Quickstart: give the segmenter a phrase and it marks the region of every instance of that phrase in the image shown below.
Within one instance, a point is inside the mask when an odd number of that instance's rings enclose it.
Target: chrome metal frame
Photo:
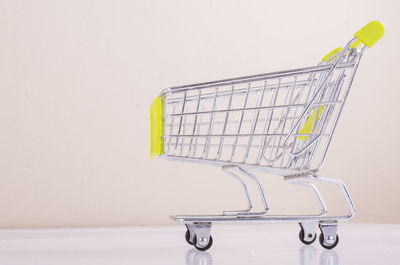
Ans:
[[[237,211],[237,214],[233,215],[229,211],[229,214],[215,215],[183,215],[171,216],[172,219],[178,222],[189,223],[216,222],[275,222],[295,222],[299,223],[308,222],[330,222],[345,221],[351,219],[355,213],[355,208],[353,202],[347,189],[343,182],[337,179],[324,177],[309,171],[309,174],[295,175],[284,177],[284,180],[291,182],[294,181],[301,181],[310,185],[317,195],[322,209],[321,214],[309,215],[267,215],[268,208],[267,206],[264,212],[254,214],[241,211]],[[312,180],[334,184],[340,188],[348,206],[349,210],[348,214],[341,216],[326,216],[327,212],[325,204],[316,186],[310,183],[311,179]],[[244,172],[248,176],[252,174],[243,170],[240,167],[239,170]],[[263,190],[261,197],[266,198],[265,192]]]
[[[312,67],[243,77],[169,88],[163,90],[161,94],[165,101],[164,146],[165,153],[162,157],[169,160],[180,160],[210,164],[222,167],[223,171],[239,181],[244,191],[248,208],[239,210],[223,211],[222,215],[179,215],[170,217],[175,221],[185,223],[190,233],[190,240],[197,233],[201,234],[202,240],[197,247],[207,245],[212,222],[299,222],[308,236],[314,233],[318,224],[323,234],[323,245],[332,246],[336,239],[337,222],[349,220],[355,213],[355,208],[345,184],[337,179],[324,177],[317,174],[325,159],[339,118],[341,114],[361,58],[366,46],[354,50],[351,46],[357,39],[353,38],[335,58]],[[259,170],[282,176],[285,182],[309,187],[315,194],[321,209],[320,213],[307,215],[270,215],[265,191],[259,179],[249,171]],[[316,185],[310,181],[332,183],[340,188],[349,208],[348,214],[340,216],[329,216],[326,205]],[[263,208],[261,212],[254,212],[251,198],[243,177],[250,179],[257,185]],[[313,114],[312,129],[307,133],[301,132],[305,125]]]

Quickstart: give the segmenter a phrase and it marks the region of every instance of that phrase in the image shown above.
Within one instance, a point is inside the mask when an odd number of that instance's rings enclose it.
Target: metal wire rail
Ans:
[[[367,47],[372,47],[383,35],[384,30],[382,24],[374,20],[356,33],[354,38],[343,48],[337,48],[330,53],[316,66],[286,71],[256,75],[164,89],[159,97],[153,103],[151,108],[152,136],[152,156],[161,156],[162,158],[212,164],[221,167],[228,174],[239,180],[246,195],[248,206],[245,210],[224,211],[222,215],[186,216],[171,217],[176,221],[185,223],[187,229],[186,240],[200,250],[207,250],[213,244],[210,232],[212,222],[227,222],[250,221],[275,222],[288,221],[299,222],[301,227],[300,240],[307,245],[316,239],[316,228],[319,224],[321,231],[320,244],[326,248],[333,248],[338,244],[337,222],[350,219],[354,215],[355,209],[347,189],[340,180],[323,177],[316,174],[324,161],[339,118],[341,114],[362,55]],[[249,172],[258,168],[266,172],[283,176],[285,181],[311,188],[317,197],[321,210],[318,215],[295,215],[275,216],[267,214],[269,210],[265,193],[261,183],[255,175]],[[321,181],[336,184],[341,190],[349,208],[349,214],[342,216],[327,216],[327,209],[320,193],[311,180]],[[264,209],[260,212],[253,212],[251,199],[243,177],[249,178],[257,184]]]

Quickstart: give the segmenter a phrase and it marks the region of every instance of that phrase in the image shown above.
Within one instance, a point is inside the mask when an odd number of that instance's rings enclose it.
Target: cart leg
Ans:
[[[319,181],[333,183],[337,185],[340,188],[345,199],[349,208],[349,213],[345,216],[338,218],[339,221],[339,219],[344,220],[348,220],[352,218],[355,214],[355,207],[351,198],[348,190],[344,183],[338,179],[325,177],[317,175],[313,175],[313,177],[314,179]]]
[[[327,214],[327,210],[326,205],[317,187],[313,184],[312,183],[296,179],[293,179],[286,177],[285,176],[284,180],[289,183],[301,185],[311,188],[314,192],[317,198],[321,208],[321,211],[320,216],[324,216]]]
[[[248,206],[247,209],[242,210],[224,211],[223,214],[226,215],[238,215],[238,213],[249,212],[250,212],[253,207],[247,187],[245,183],[241,177],[232,172],[231,168],[235,169],[237,167],[231,166],[224,166],[222,168],[224,172],[233,177],[239,181],[245,193],[247,201]]]
[[[222,168],[223,170],[232,176],[236,177],[234,178],[239,178],[242,185],[246,194],[247,200],[249,205],[248,209],[244,210],[234,211],[224,211],[225,216],[226,215],[245,216],[251,216],[255,217],[260,216],[265,216],[269,210],[267,202],[265,193],[261,183],[258,178],[254,175],[246,171],[240,167],[235,165],[227,165]],[[231,169],[235,169],[243,175],[247,176],[249,178],[256,183],[257,187],[258,187],[264,208],[264,210],[260,212],[250,212],[252,206],[248,190],[247,189],[246,185],[242,179],[237,175],[232,173],[233,172],[229,170]]]
[[[319,238],[321,246],[327,249],[331,249],[337,246],[337,245],[339,241],[339,237],[337,234],[337,222],[320,222],[319,226],[321,231],[320,238]]]
[[[190,234],[186,238],[189,244],[193,244],[195,248],[199,250],[204,251],[210,248],[213,242],[213,240],[210,234],[211,228],[211,222],[195,222],[193,223],[189,223],[185,224],[188,230],[186,235]]]
[[[305,173],[300,175],[294,175],[284,176],[284,180],[292,183],[296,183],[305,185],[309,185],[314,191],[319,200],[322,209],[321,216],[327,215],[326,207],[321,195],[315,185],[309,182],[303,181],[304,179],[315,180],[323,182],[332,183],[338,186],[342,192],[342,194],[345,199],[349,209],[349,213],[344,216],[337,216],[331,220],[338,221],[343,221],[351,219],[355,213],[355,207],[351,198],[348,190],[344,183],[338,179],[325,177],[318,175],[314,174],[314,172]]]
[[[237,167],[238,171],[239,171],[246,176],[255,182],[259,190],[259,191],[262,201],[264,208],[264,210],[260,212],[239,213],[238,216],[255,216],[253,217],[261,216],[265,216],[267,213],[269,209],[266,197],[265,192],[261,183],[257,177],[249,172],[248,172],[243,169],[239,167]]]

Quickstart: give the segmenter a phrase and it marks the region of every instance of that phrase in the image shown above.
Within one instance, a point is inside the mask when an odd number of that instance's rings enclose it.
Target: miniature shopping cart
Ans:
[[[305,245],[315,242],[318,225],[321,231],[319,241],[324,248],[331,249],[338,245],[337,223],[353,217],[355,209],[347,189],[340,180],[321,176],[317,173],[325,159],[334,132],[362,55],[367,47],[372,47],[384,34],[383,25],[374,20],[357,32],[352,40],[343,48],[337,48],[330,53],[316,66],[298,69],[182,86],[164,89],[151,105],[151,154],[170,160],[179,160],[206,163],[217,166],[240,182],[246,195],[248,206],[245,210],[225,211],[220,215],[181,215],[172,217],[175,221],[183,223],[187,226],[186,237],[187,242],[200,250],[207,250],[212,244],[213,240],[210,234],[212,222],[296,222],[300,224],[299,238]],[[252,173],[258,169],[268,173],[282,176],[285,181],[309,187],[315,194],[321,208],[321,213],[312,215],[270,215],[265,192],[258,178]],[[325,203],[314,182],[328,182],[337,185],[341,190],[349,208],[349,214],[342,216],[328,216]],[[263,205],[263,211],[254,211],[250,196],[244,178],[249,178],[258,188]]]

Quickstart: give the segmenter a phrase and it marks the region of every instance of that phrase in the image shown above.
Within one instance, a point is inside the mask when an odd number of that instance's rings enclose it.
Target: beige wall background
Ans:
[[[357,207],[355,222],[400,223],[399,137],[400,123],[398,103],[400,99],[399,70],[400,16],[399,1],[343,1],[160,1],[10,1],[0,0],[0,228],[173,224],[167,216],[177,213],[218,213],[223,210],[244,207],[245,203],[239,184],[217,168],[149,158],[149,108],[152,101],[164,87],[314,65],[331,49],[345,44],[360,27],[372,20],[380,20],[386,27],[386,35],[375,47],[367,50],[362,60],[324,167],[320,174],[339,178],[347,184]],[[311,194],[299,187],[282,184],[281,177],[263,176],[272,212],[309,212],[318,209]],[[329,209],[336,213],[344,209],[343,201],[336,190],[323,187]]]

